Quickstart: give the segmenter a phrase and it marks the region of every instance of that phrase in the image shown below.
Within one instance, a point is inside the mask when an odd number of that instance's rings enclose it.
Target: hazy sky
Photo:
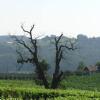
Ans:
[[[21,34],[22,32],[20,28],[20,25],[23,24],[28,28],[33,24],[35,24],[35,34],[39,33],[44,34],[44,33],[49,35],[52,34],[59,34],[62,32],[66,35],[75,36],[78,34],[82,33],[87,35],[88,36],[100,36],[100,0],[0,0],[0,36],[2,33],[2,35],[10,33],[17,33]]]

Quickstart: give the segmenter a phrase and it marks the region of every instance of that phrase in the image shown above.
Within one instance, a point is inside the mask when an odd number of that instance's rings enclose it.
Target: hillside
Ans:
[[[96,63],[98,61],[100,61],[100,38],[87,38],[86,36],[82,35],[78,35],[77,38],[77,45],[78,49],[73,52],[68,52],[64,55],[66,55],[66,59],[63,60],[61,64],[62,67],[61,67],[64,71],[65,69],[68,70],[75,70],[77,67],[79,62],[82,61],[87,65],[92,65]],[[18,71],[18,66],[19,66],[16,62],[17,56],[15,50],[16,47],[15,46],[12,42],[13,42],[11,38],[8,36],[0,36],[0,70],[1,74],[3,72],[14,72]],[[45,60],[46,58],[49,64],[52,68],[53,70],[54,62],[54,48],[53,44],[51,44],[50,40],[51,40],[55,37],[53,36],[49,37],[47,36],[41,39],[39,39],[39,47],[40,57],[41,59],[41,55]],[[34,68],[30,65],[25,64],[21,70],[22,73],[22,71],[25,72],[32,72],[32,71]],[[64,39],[66,39],[65,36]]]

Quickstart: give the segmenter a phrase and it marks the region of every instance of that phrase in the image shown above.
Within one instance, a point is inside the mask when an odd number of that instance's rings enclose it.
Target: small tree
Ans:
[[[99,73],[100,71],[100,62],[97,62],[96,65],[98,69]]]
[[[84,68],[85,67],[87,66],[83,63],[85,62],[80,61],[78,67],[77,66],[77,71],[82,72]]]

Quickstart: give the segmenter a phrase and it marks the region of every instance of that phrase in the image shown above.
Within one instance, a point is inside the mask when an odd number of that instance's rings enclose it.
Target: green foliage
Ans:
[[[45,61],[47,60],[43,60],[39,62],[39,64],[41,68],[44,72],[46,75],[47,70],[48,72],[49,66],[49,64]],[[35,69],[35,72],[38,73],[37,69]]]
[[[49,67],[48,62],[47,64],[46,60],[43,60],[40,62],[39,63],[43,71],[46,72],[48,71]]]
[[[100,62],[97,62],[96,65],[98,69],[99,73],[100,71]]]
[[[39,62],[40,66],[44,73],[47,78],[47,72],[49,68],[49,64],[45,61],[47,60],[43,60]],[[35,76],[35,80],[36,84],[41,85],[43,85],[43,81],[41,80],[40,79],[37,75],[38,72],[36,68],[35,70],[35,74],[36,72]]]
[[[0,73],[0,79],[5,79],[14,80],[18,80],[16,79],[21,80],[34,80],[35,76],[34,78],[34,73]]]
[[[3,98],[6,99],[11,98],[9,99],[13,98],[14,100],[14,98],[22,100],[29,100],[33,99],[40,100],[38,99],[42,100],[46,99],[44,100],[68,100],[66,99],[71,100],[76,100],[78,98],[80,100],[92,100],[99,99],[100,97],[100,92],[95,91],[91,91],[81,90],[76,89],[60,90],[45,89],[27,88],[28,89],[24,88],[12,88],[14,89],[8,88],[0,88],[0,96],[3,100]]]
[[[74,74],[72,71],[67,70],[67,71],[64,72],[63,79],[67,77],[65,76],[70,76]]]
[[[83,64],[85,63],[81,61],[81,63],[80,61],[77,69],[77,71],[82,71],[85,66],[87,65]]]
[[[63,89],[55,89],[57,90],[49,89],[44,89],[44,87],[37,86],[34,81],[33,81],[27,80],[29,81],[21,80],[0,80],[0,98],[3,100],[16,100],[14,99],[21,100],[35,100],[37,99],[42,100],[46,99],[44,100],[78,100],[76,99],[81,100],[99,100],[100,98],[100,73],[95,73],[97,74],[94,74],[90,76],[80,76],[72,75],[68,77],[64,77],[66,78],[61,82],[61,88]]]
[[[97,61],[96,66],[100,66],[100,62],[98,62]]]
[[[71,88],[72,89],[78,89],[85,90],[89,90],[96,91],[94,90],[100,91],[100,73],[96,73],[94,74],[90,75],[92,76],[86,76],[88,75],[80,76],[74,75],[67,77],[66,75],[66,78],[61,82],[60,87],[60,88],[67,89]]]

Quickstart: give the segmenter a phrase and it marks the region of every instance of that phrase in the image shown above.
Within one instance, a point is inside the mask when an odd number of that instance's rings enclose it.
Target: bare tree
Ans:
[[[18,63],[28,63],[28,62],[33,64],[33,67],[35,63],[37,75],[39,80],[42,80],[42,82],[45,87],[46,88],[51,88],[53,89],[58,88],[58,87],[63,75],[63,71],[60,70],[60,63],[64,56],[63,55],[64,51],[67,50],[72,50],[76,49],[74,47],[74,42],[72,42],[69,40],[65,43],[62,42],[61,44],[61,40],[63,39],[63,35],[62,33],[59,37],[55,37],[54,42],[56,54],[55,52],[55,69],[53,75],[52,81],[50,87],[49,86],[49,84],[45,74],[45,72],[41,66],[43,66],[43,64],[41,64],[41,60],[40,62],[38,55],[38,51],[37,38],[33,38],[33,34],[32,32],[34,28],[34,24],[29,31],[25,30],[23,26],[23,24],[21,27],[23,31],[29,35],[29,38],[28,38],[30,42],[28,45],[25,40],[21,38],[20,40],[17,36],[13,36],[13,37],[17,44],[21,45],[22,46],[26,49],[27,49],[31,56],[23,57],[23,55],[21,51],[17,50],[17,54],[19,55],[20,59],[17,60]]]
[[[21,45],[26,49],[27,49],[31,56],[31,57],[26,56],[28,57],[26,58],[24,58],[21,52],[17,50],[17,52],[20,57],[21,58],[16,61],[19,63],[28,63],[28,62],[33,64],[34,67],[34,63],[35,64],[37,72],[37,75],[40,80],[42,80],[43,84],[44,84],[45,88],[49,88],[49,85],[45,75],[45,73],[41,67],[40,62],[38,56],[38,49],[37,42],[37,38],[33,38],[33,33],[32,32],[34,28],[34,24],[29,31],[24,29],[23,24],[21,27],[23,31],[29,35],[29,38],[28,38],[30,42],[30,44],[27,44],[25,40],[21,39],[20,40],[17,36],[13,36],[13,38],[16,42],[17,44]]]
[[[60,70],[60,63],[64,56],[63,55],[64,51],[67,49],[68,50],[72,50],[76,49],[74,46],[75,42],[71,42],[71,40],[69,40],[65,43],[61,43],[62,37],[63,39],[63,35],[62,33],[59,37],[55,37],[54,41],[55,39],[55,44],[54,42],[55,46],[55,52],[56,50],[55,59],[55,70],[53,74],[53,77],[51,87],[52,88],[54,89],[58,87],[61,80],[62,74],[63,76],[63,71]]]

